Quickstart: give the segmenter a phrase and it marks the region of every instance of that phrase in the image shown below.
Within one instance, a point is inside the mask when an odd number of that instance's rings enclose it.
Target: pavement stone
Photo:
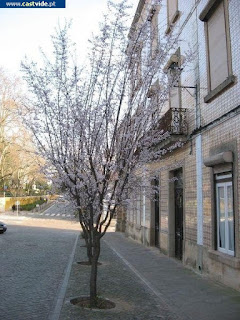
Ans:
[[[116,308],[108,310],[88,310],[71,304],[69,299],[80,296],[89,295],[89,285],[90,267],[77,264],[77,261],[84,261],[87,259],[86,254],[86,249],[80,245],[84,245],[83,239],[79,239],[72,268],[64,303],[59,320],[84,320],[88,319],[95,320],[105,319],[138,320],[154,319],[171,320],[177,319],[176,315],[172,314],[170,310],[166,308],[166,305],[160,301],[156,300],[153,294],[143,286],[142,281],[132,273],[122,260],[118,258],[105,242],[102,242],[102,246],[101,255],[99,260],[102,264],[98,269],[98,292],[99,296],[109,299],[116,303]]]
[[[86,260],[86,249],[80,246],[85,242],[80,238],[76,251],[65,299],[59,320],[103,320],[113,320],[117,319],[124,320],[151,320],[155,319],[170,320],[240,320],[240,293],[199,275],[190,270],[183,267],[181,263],[162,254],[157,249],[145,247],[133,240],[126,238],[123,234],[116,232],[107,233],[102,242],[101,256],[99,260],[103,263],[98,270],[98,288],[99,296],[108,298],[117,304],[115,309],[98,311],[86,309],[69,304],[70,298],[89,294],[89,284],[90,267],[79,265],[75,262]]]

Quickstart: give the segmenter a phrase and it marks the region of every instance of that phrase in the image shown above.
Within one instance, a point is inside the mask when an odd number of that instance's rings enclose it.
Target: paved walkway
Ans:
[[[147,248],[130,239],[125,238],[122,234],[116,233],[111,233],[106,236],[106,241],[119,258],[125,262],[125,263],[137,277],[141,279],[143,284],[155,295],[155,299],[159,299],[163,301],[175,315],[178,315],[180,319],[217,320],[240,320],[240,293],[202,277],[183,267],[181,263],[162,254],[156,249]]]
[[[88,285],[90,268],[86,266],[81,266],[75,261],[87,259],[85,253],[86,249],[79,246],[84,243],[82,239],[77,248],[64,304],[61,313],[60,320],[72,319],[113,320],[117,319],[128,320],[151,320],[155,319],[170,320],[240,320],[240,293],[202,277],[183,267],[180,262],[171,259],[159,253],[157,249],[145,247],[119,233],[112,233],[106,235],[102,243],[102,252],[99,260],[103,263],[99,268],[98,283],[100,296],[106,297],[116,303],[116,308],[108,311],[88,311],[69,303],[70,298],[82,295],[88,295]]]

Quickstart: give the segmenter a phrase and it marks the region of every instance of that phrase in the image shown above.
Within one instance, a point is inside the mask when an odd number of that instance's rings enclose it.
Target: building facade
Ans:
[[[169,146],[178,140],[184,142],[183,146],[175,149],[150,165],[159,171],[154,183],[159,186],[159,191],[154,200],[150,200],[142,193],[132,207],[127,209],[126,234],[146,245],[157,246],[163,252],[171,257],[181,260],[183,264],[203,273],[209,274],[212,278],[240,291],[240,222],[239,207],[240,185],[239,169],[240,146],[240,84],[238,80],[240,75],[240,48],[239,43],[240,21],[240,0],[180,0],[144,1],[140,0],[136,14],[134,24],[142,17],[148,17],[149,3],[153,13],[149,22],[157,27],[157,39],[154,39],[153,46],[161,51],[161,43],[172,35],[177,35],[169,54],[169,59],[163,69],[169,76],[169,81],[174,77],[174,84],[169,89],[169,99],[162,111],[159,122],[161,128],[170,132],[169,138],[163,141],[161,147]],[[189,61],[184,65],[184,59]]]

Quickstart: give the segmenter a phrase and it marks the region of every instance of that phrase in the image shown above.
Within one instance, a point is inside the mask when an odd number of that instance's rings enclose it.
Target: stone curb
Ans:
[[[58,294],[55,303],[55,307],[53,311],[50,314],[48,318],[48,320],[58,320],[60,316],[61,311],[64,301],[67,288],[70,275],[73,262],[77,244],[78,242],[79,235],[77,235],[73,248],[72,252],[70,256],[69,261],[62,284],[61,283],[58,290]]]

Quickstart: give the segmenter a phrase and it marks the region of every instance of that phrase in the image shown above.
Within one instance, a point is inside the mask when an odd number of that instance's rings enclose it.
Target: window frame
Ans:
[[[216,242],[217,248],[216,248],[218,251],[231,256],[235,256],[236,245],[235,244],[235,224],[234,203],[234,190],[232,174],[228,174],[226,173],[225,175],[215,176],[215,183],[216,205],[216,238]],[[229,238],[228,217],[228,213],[227,209],[228,203],[227,193],[227,189],[230,185],[232,188],[232,204],[233,214],[232,212],[233,220],[233,247],[234,245],[233,251],[229,249]],[[219,201],[219,190],[220,186],[224,188],[224,211],[225,215],[224,234],[225,248],[221,247],[220,246],[220,226],[219,222],[220,218]]]
[[[236,79],[233,74],[232,65],[231,43],[230,32],[229,15],[228,4],[228,0],[209,0],[207,4],[201,13],[199,19],[204,22],[205,40],[206,47],[207,71],[208,93],[204,98],[204,102],[206,103],[210,102],[229,87],[234,84]],[[211,85],[210,62],[209,39],[208,27],[208,23],[212,16],[215,12],[221,3],[223,3],[224,16],[226,40],[226,44],[227,64],[228,75],[226,79],[221,82],[215,89],[211,89]]]

